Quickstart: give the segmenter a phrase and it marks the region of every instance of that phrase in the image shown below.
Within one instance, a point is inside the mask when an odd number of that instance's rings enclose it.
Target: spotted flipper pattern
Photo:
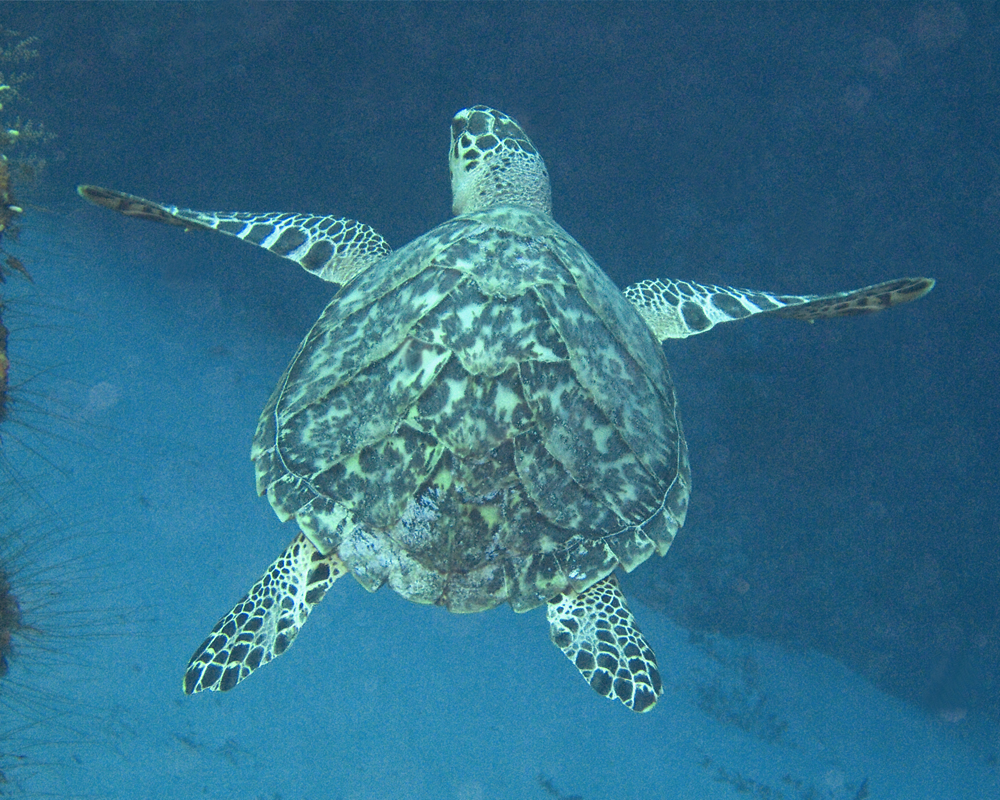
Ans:
[[[770,313],[775,316],[811,321],[816,319],[856,315],[878,311],[920,298],[933,288],[935,280],[927,278],[901,278],[854,290],[824,295],[782,295],[675,280],[648,280],[626,287],[624,295],[637,309],[659,340],[683,338],[707,331],[719,323],[732,321],[763,313]]]
[[[346,284],[354,277],[391,254],[392,249],[374,229],[355,220],[307,214],[230,212],[204,212],[170,206],[118,191],[90,185],[80,185],[77,193],[90,202],[128,216],[191,229],[215,231],[233,236],[295,262],[307,271],[328,282]]]
[[[249,676],[254,670],[285,652],[292,643],[314,607],[334,582],[349,570],[335,554],[324,556],[304,535],[300,534],[237,605],[218,622],[211,633],[190,660],[184,678],[184,692],[190,694],[206,690],[227,691]]]
[[[655,705],[663,688],[654,653],[636,624],[615,578],[612,574],[575,596],[559,595],[548,602],[547,613],[552,640],[574,664],[594,690],[606,697],[616,697],[632,711],[646,712]]]

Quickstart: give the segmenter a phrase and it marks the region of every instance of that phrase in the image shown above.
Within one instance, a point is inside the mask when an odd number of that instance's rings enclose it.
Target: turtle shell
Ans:
[[[253,446],[258,485],[282,520],[292,519],[324,554],[335,550],[369,591],[386,583],[410,601],[440,604],[459,612],[481,611],[506,602],[525,612],[564,592],[585,589],[621,565],[629,571],[656,552],[664,555],[685,517],[690,484],[687,453],[665,355],[640,316],[582,248],[547,215],[524,207],[500,206],[449,220],[358,276],[335,296],[300,346],[262,414]]]

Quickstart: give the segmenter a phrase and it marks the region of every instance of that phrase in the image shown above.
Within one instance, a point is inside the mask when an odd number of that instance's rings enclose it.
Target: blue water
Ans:
[[[25,557],[58,578],[54,636],[24,653],[0,691],[0,767],[11,781],[3,791],[112,798],[382,798],[428,800],[730,798],[955,800],[999,796],[997,583],[996,252],[1000,227],[994,74],[985,31],[1000,29],[986,11],[950,3],[873,9],[763,6],[404,6],[18,6],[9,27],[43,36],[31,111],[59,133],[15,244],[3,243],[30,268],[34,288],[10,280],[4,294],[14,367],[42,373],[29,385],[44,413],[25,412],[5,455],[21,470],[25,514],[39,508],[60,547],[36,547]],[[621,284],[661,274],[782,291],[832,291],[911,273],[937,277],[940,285],[920,303],[870,318],[809,326],[756,320],[668,346],[691,446],[695,485],[689,522],[666,559],[650,561],[623,582],[640,625],[657,652],[666,689],[655,711],[640,717],[596,696],[551,643],[542,613],[454,616],[340,580],[287,653],[226,695],[183,696],[182,670],[203,637],[295,535],[254,492],[249,447],[259,413],[298,342],[329,298],[329,287],[288,263],[233,241],[125,220],[76,200],[75,183],[97,182],[193,208],[330,212],[362,218],[398,246],[448,216],[447,125],[454,111],[475,101],[497,105],[520,119],[548,162],[557,218]]]

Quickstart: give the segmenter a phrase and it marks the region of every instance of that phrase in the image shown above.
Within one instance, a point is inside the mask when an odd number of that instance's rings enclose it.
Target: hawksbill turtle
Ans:
[[[311,611],[337,579],[350,572],[370,592],[386,583],[408,600],[463,612],[483,611],[507,602],[519,613],[545,605],[552,639],[600,695],[617,698],[634,712],[652,709],[663,689],[654,653],[636,623],[615,577],[616,568],[631,571],[654,553],[664,556],[685,519],[691,482],[687,450],[662,342],[707,331],[717,324],[761,314],[807,320],[872,312],[921,297],[934,285],[929,278],[906,278],[830,295],[789,296],[674,280],[647,280],[620,291],[579,244],[552,219],[549,178],[542,158],[515,119],[479,105],[457,113],[451,125],[450,168],[454,217],[395,252],[375,230],[357,221],[311,214],[204,212],[178,208],[95,186],[80,186],[83,198],[129,216],[231,235],[291,260],[339,289],[295,354],[261,415],[252,448],[257,484],[281,520],[295,519],[300,533],[213,630],[191,659],[182,682],[186,693],[230,689],[289,648]]]

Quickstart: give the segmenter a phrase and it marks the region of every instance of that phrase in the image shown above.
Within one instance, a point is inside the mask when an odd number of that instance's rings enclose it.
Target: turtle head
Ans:
[[[551,215],[551,194],[548,174],[542,159],[528,137],[515,120],[505,114],[484,106],[474,106],[455,114],[451,128],[450,167],[454,214],[461,215],[504,204],[525,206]]]

